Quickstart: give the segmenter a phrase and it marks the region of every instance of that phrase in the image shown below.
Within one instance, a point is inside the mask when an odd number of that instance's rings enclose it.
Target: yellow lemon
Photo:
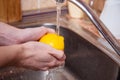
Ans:
[[[38,41],[49,45],[50,45],[54,48],[60,50],[64,50],[64,37],[53,33],[49,33],[45,35]]]

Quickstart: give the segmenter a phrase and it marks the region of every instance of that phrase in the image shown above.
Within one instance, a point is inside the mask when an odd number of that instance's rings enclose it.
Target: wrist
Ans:
[[[19,55],[20,55],[22,50],[20,49],[22,49],[20,45],[14,45],[10,46],[6,46],[0,47],[0,67],[9,66],[14,66],[17,62],[19,59]]]
[[[0,45],[8,45],[17,44],[21,42],[21,35],[20,37],[22,29],[19,29],[4,23],[0,23]]]
[[[12,55],[14,55],[12,61],[11,60],[12,65],[11,63],[12,66],[17,66],[19,62],[22,58],[23,52],[23,48],[22,44],[18,44],[20,45],[14,45],[15,48],[16,46],[15,50],[16,48],[15,54]]]

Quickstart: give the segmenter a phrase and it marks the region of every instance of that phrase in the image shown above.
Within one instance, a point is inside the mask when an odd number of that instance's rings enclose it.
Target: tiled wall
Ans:
[[[44,9],[45,8],[55,7],[56,6],[56,3],[55,0],[21,0],[21,7],[22,7],[22,11],[27,11],[27,10]],[[94,0],[94,5],[92,6],[98,12],[98,14],[100,14],[103,8],[105,0]],[[85,0],[88,1],[88,0]],[[89,0],[90,1],[90,0]],[[65,4],[66,4],[66,3]]]
[[[42,8],[55,7],[56,6],[55,1],[56,0],[21,0],[21,6],[23,11],[30,10],[40,9]]]

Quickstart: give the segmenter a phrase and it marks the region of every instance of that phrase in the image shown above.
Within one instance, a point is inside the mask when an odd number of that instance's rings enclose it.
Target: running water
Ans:
[[[57,8],[56,7],[57,13],[56,19],[57,23],[56,26],[57,24],[56,28],[56,32],[59,36],[60,32],[60,24],[61,12],[62,3],[58,2],[56,2]]]
[[[56,2],[56,8],[57,6],[56,10],[57,10],[56,23],[57,27],[56,25],[56,32],[59,36],[60,32],[60,25],[61,11],[62,3],[58,2]],[[48,73],[47,77],[46,75],[46,80],[54,80],[54,77],[56,76],[54,76],[56,72],[59,72],[59,69],[63,67],[64,66],[60,66],[49,70]]]

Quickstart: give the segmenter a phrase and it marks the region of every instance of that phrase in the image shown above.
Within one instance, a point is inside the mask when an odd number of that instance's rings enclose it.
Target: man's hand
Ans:
[[[42,43],[36,42],[28,42],[23,44],[22,45],[22,51],[19,55],[18,53],[17,63],[16,61],[16,66],[28,68],[36,70],[46,70],[50,68],[58,66],[64,64],[65,58],[64,52],[59,50],[57,50],[48,45]]]
[[[43,27],[31,28],[22,29],[20,33],[22,34],[19,34],[19,35],[21,39],[19,40],[21,40],[20,43],[23,43],[29,41],[36,41],[40,39],[41,37],[47,33],[54,33],[56,32],[52,29],[48,28],[41,26]]]
[[[56,32],[52,29],[44,27],[31,28],[23,29],[19,29],[4,23],[0,22],[0,44],[1,46],[8,45],[18,44],[23,43],[29,41],[35,41],[39,39],[40,39],[40,36],[41,38],[44,34],[48,33],[52,33]]]

